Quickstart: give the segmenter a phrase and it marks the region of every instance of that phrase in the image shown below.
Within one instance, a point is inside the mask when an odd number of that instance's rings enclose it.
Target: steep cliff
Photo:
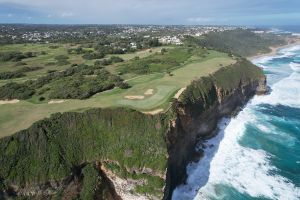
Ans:
[[[179,184],[184,183],[186,176],[186,168],[187,164],[196,158],[202,156],[195,152],[195,147],[199,140],[212,136],[215,133],[218,121],[225,116],[230,116],[234,114],[246,104],[248,100],[256,94],[262,94],[266,92],[266,78],[260,69],[242,58],[238,63],[224,68],[211,75],[192,82],[180,97],[173,105],[173,109],[176,114],[176,117],[169,132],[167,133],[168,151],[169,157],[165,193],[164,199],[171,199],[172,192]]]
[[[122,108],[100,109],[94,109],[81,113],[73,112],[53,115],[32,125],[29,129],[21,131],[12,136],[0,139],[0,192],[0,198],[10,196],[27,197],[39,199],[70,199],[74,197],[81,199],[111,199],[128,198],[171,199],[173,189],[185,181],[187,164],[195,158],[195,146],[199,139],[213,134],[219,119],[227,115],[231,115],[240,108],[256,93],[263,93],[265,89],[265,77],[261,70],[246,60],[240,59],[236,64],[223,68],[210,76],[193,81],[186,89],[178,100],[174,100],[171,109],[165,113],[151,116],[133,110]]]

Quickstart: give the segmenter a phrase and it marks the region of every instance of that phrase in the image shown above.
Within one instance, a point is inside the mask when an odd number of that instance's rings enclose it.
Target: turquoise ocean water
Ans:
[[[238,115],[232,119],[223,119],[219,124],[220,131],[216,137],[206,142],[205,155],[198,163],[192,163],[188,166],[187,171],[189,176],[186,185],[179,186],[174,192],[173,200],[197,199],[218,200],[296,200],[300,199],[300,46],[296,46],[285,49],[281,49],[276,56],[268,57],[263,57],[252,61],[264,69],[271,91],[269,95],[254,97]]]

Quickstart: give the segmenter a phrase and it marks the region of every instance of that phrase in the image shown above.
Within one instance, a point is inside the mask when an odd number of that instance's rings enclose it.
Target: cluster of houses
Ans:
[[[225,26],[177,26],[141,25],[114,25],[108,26],[102,25],[80,26],[67,26],[67,24],[65,28],[62,26],[54,27],[48,27],[45,25],[41,27],[31,27],[27,28],[24,24],[24,27],[18,27],[7,25],[2,25],[0,32],[0,37],[7,37],[13,40],[21,39],[22,40],[35,42],[47,42],[48,40],[66,37],[77,38],[87,38],[92,36],[97,37],[101,35],[114,36],[125,38],[130,38],[134,35],[141,35],[145,38],[155,38],[159,39],[159,42],[163,44],[169,44],[180,45],[182,44],[182,40],[186,35],[195,36],[200,36],[206,34],[210,32],[220,32],[228,30],[232,30],[237,28],[241,28],[243,27]],[[135,42],[131,42],[130,45],[133,48],[137,48],[137,44]]]
[[[224,26],[183,26],[183,28],[179,32],[177,28],[176,30],[178,31],[177,34],[170,35],[166,35],[159,37],[159,42],[161,42],[163,44],[171,44],[180,45],[182,44],[182,40],[184,37],[185,36],[194,36],[198,37],[209,33],[212,32],[221,32],[231,30],[233,30],[237,28],[247,28],[245,27]]]
[[[164,36],[160,38],[159,37],[159,42],[163,44],[172,44],[179,45],[183,44],[180,38],[177,37],[179,36]]]

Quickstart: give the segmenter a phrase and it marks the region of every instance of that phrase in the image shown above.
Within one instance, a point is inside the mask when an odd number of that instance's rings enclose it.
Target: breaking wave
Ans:
[[[299,55],[300,46],[295,46],[290,48],[281,50],[279,55],[255,60],[254,63],[258,64],[272,73],[276,73],[280,80],[275,79],[271,85],[271,91],[269,95],[254,97],[238,115],[232,119],[223,119],[218,126],[220,130],[217,136],[205,142],[202,148],[204,151],[204,156],[199,162],[190,164],[187,168],[188,177],[187,184],[181,185],[177,187],[173,194],[173,200],[204,199],[257,199],[292,200],[300,199],[300,183],[296,181],[300,178],[295,178],[296,182],[280,173],[284,169],[279,169],[272,161],[276,156],[272,151],[268,151],[263,148],[254,148],[250,145],[243,144],[252,142],[243,138],[246,136],[251,138],[251,132],[249,127],[254,127],[257,131],[255,141],[267,134],[272,136],[267,140],[270,146],[274,142],[289,148],[300,147],[299,142],[294,138],[300,135],[292,135],[285,132],[280,126],[283,122],[288,123],[294,122],[281,112],[278,117],[267,112],[274,112],[278,106],[286,106],[290,109],[300,109],[300,74],[297,67],[300,68],[300,64],[293,62],[283,63],[278,67],[272,67],[275,63],[274,59],[279,61],[281,59],[291,58],[291,56]],[[299,169],[295,171],[300,174],[300,165],[299,156],[297,155],[294,167]],[[265,105],[272,107],[266,112],[262,111]],[[299,121],[292,132],[299,131]],[[293,70],[287,71],[289,67]],[[285,73],[289,73],[288,77]]]

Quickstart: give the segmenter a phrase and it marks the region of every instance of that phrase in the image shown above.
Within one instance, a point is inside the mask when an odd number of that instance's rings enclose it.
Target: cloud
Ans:
[[[64,17],[62,18],[67,17],[71,17],[75,15],[71,12],[63,12],[61,15],[61,17]]]
[[[193,18],[188,18],[187,20],[188,22],[197,23],[204,23],[211,22],[215,21],[211,18],[203,17],[191,17]]]
[[[266,1],[258,0],[209,0],[186,0],[182,1],[176,0],[101,0],[16,0],[0,0],[0,13],[6,15],[9,13],[21,15],[40,15],[40,18],[33,16],[37,20],[51,20],[56,23],[66,23],[70,22],[79,23],[91,23],[108,24],[112,23],[155,24],[222,24],[226,23],[235,24],[262,24],[267,22],[280,23],[278,19],[289,18],[288,23],[293,23],[297,24],[297,20],[300,21],[299,17],[290,15],[290,13],[300,13],[300,0],[289,0],[288,4],[285,0],[270,0]],[[10,6],[10,9],[2,11],[3,4]],[[274,15],[274,19],[266,19],[265,15]],[[17,8],[16,14],[11,11],[12,8]],[[19,20],[24,19],[20,16]]]

